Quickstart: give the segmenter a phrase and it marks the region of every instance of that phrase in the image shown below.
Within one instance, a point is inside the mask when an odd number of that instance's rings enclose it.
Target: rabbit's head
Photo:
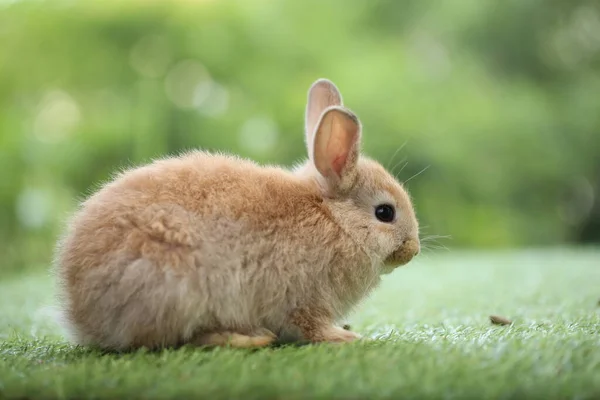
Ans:
[[[377,162],[360,154],[361,133],[361,125],[357,117],[343,106],[342,98],[336,86],[328,80],[320,79],[313,84],[309,91],[305,119],[306,142],[309,158],[307,162],[295,170],[296,174],[315,181],[321,191],[326,205],[339,226],[355,241],[380,268],[380,273],[389,273],[396,267],[408,263],[420,250],[418,224],[409,195],[400,183]]]

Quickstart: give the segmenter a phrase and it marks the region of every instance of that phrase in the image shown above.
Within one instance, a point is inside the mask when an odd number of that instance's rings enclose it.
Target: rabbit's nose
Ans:
[[[409,240],[404,240],[402,244],[405,251],[411,255],[411,258],[417,256],[420,252],[420,244],[418,240],[407,239]]]
[[[391,265],[395,267],[407,264],[409,262],[419,253],[420,249],[419,242],[411,239],[406,239],[408,240],[403,240],[397,249],[385,259],[384,264],[387,265]]]

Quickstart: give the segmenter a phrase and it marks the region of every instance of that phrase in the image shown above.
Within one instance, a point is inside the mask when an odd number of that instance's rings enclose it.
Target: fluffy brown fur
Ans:
[[[196,151],[126,171],[88,198],[76,213],[58,247],[55,265],[66,323],[76,343],[117,350],[142,347],[157,348],[188,343],[200,345],[265,346],[277,339],[340,342],[353,341],[361,336],[335,325],[343,317],[380,282],[380,275],[408,262],[419,250],[418,225],[409,197],[400,184],[379,164],[359,154],[361,127],[356,117],[342,106],[342,97],[331,81],[319,80],[310,88],[306,114],[306,138],[309,160],[293,171],[260,165],[237,157]],[[394,205],[398,214],[392,223],[379,222],[374,214],[375,207],[383,202]]]

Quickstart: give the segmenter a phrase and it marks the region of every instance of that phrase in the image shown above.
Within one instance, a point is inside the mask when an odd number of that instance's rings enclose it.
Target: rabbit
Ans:
[[[232,155],[195,150],[122,172],[85,200],[70,219],[56,247],[54,268],[63,320],[69,339],[80,345],[122,352],[139,348],[156,349],[186,345],[198,346],[265,347],[280,341],[345,343],[361,339],[360,335],[337,324],[379,284],[382,276],[411,261],[420,251],[418,222],[408,192],[377,162],[360,153],[362,127],[356,115],[344,106],[338,88],[328,79],[319,79],[310,86],[305,114],[305,139],[308,161],[290,168],[263,165]]]

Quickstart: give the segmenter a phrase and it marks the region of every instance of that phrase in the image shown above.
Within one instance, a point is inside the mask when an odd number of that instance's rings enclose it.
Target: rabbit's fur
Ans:
[[[306,138],[309,160],[293,171],[275,167],[267,167],[233,156],[196,151],[126,171],[88,198],[74,215],[57,249],[55,267],[65,322],[77,343],[118,350],[142,347],[158,348],[189,343],[200,345],[265,346],[278,339],[340,342],[356,340],[359,336],[334,324],[380,283],[380,276],[407,262],[419,251],[418,224],[408,195],[399,183],[378,163],[359,154],[361,127],[356,117],[342,106],[342,99],[334,84],[321,78],[310,87],[306,115]],[[375,206],[387,202],[396,208],[396,218],[389,224],[375,218]]]

